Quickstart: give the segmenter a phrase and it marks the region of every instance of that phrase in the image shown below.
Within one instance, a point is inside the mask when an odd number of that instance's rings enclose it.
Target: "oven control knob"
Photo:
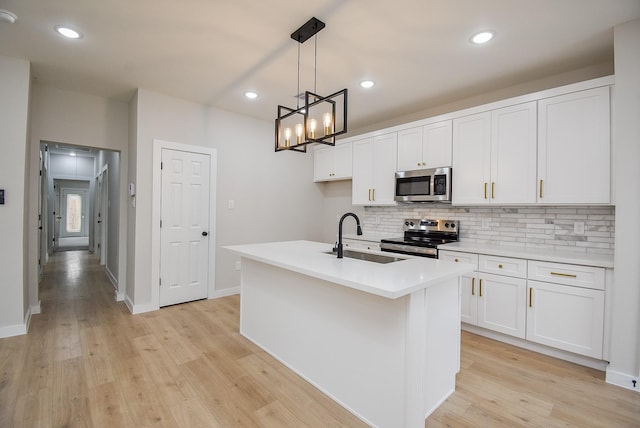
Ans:
[[[410,227],[414,227],[414,223],[412,222],[409,223]]]
[[[406,220],[404,224],[406,225],[404,226],[409,226],[409,222],[407,221]]]
[[[449,223],[445,223],[445,228],[448,228],[449,227]]]
[[[454,223],[453,222],[450,226],[451,228],[455,228],[456,227]]]

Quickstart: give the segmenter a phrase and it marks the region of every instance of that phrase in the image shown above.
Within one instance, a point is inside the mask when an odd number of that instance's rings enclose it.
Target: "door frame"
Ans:
[[[108,230],[108,211],[109,206],[108,191],[108,176],[109,178],[108,164],[106,164],[96,176],[94,190],[95,199],[94,222],[94,253],[99,256],[101,265],[106,265],[107,260]],[[98,253],[98,243],[100,250]]]
[[[209,212],[209,237],[208,242],[209,257],[208,264],[209,268],[207,294],[208,299],[215,297],[215,277],[216,239],[216,194],[217,160],[217,150],[213,148],[172,142],[154,139],[153,144],[152,167],[153,172],[152,187],[152,209],[151,262],[151,300],[150,307],[136,312],[142,312],[146,309],[151,310],[159,309],[160,266],[160,253],[161,249],[160,228],[161,200],[161,168],[162,150],[167,149],[208,155],[210,160],[210,189]]]

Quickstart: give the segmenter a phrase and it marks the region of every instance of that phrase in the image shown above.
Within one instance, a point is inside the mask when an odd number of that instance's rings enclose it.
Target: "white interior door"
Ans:
[[[160,237],[161,243],[160,266],[160,306],[164,306],[206,298],[208,291],[209,225],[210,155],[167,149],[162,149],[161,198],[161,222]]]

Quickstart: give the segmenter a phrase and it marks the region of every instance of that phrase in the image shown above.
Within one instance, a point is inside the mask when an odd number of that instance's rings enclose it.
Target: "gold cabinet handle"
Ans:
[[[371,198],[371,189],[368,189],[368,199],[369,201],[373,200]]]
[[[550,272],[551,275],[565,277],[573,278],[577,278],[577,275],[575,274],[570,274],[555,272]]]
[[[480,279],[479,282],[479,296],[481,297],[483,296],[482,287],[482,279]]]
[[[503,267],[502,263],[501,265],[500,263],[498,266],[499,269],[502,269]]]
[[[484,185],[484,199],[487,199],[487,182],[485,182]]]
[[[492,182],[491,185],[491,198],[494,199],[495,187],[495,182]]]
[[[475,278],[472,278],[472,282],[471,286],[472,284],[471,293],[473,295],[475,295]]]
[[[419,162],[418,161],[417,166],[421,166],[421,163]]]
[[[454,262],[459,262],[459,260],[460,259],[456,258],[455,257]]]
[[[543,181],[541,178],[539,185],[539,197],[542,198],[543,198]]]
[[[373,188],[375,189],[372,189],[373,198],[371,199],[374,201],[376,200],[375,191],[377,189]]]
[[[532,305],[532,289],[530,286],[529,291],[529,306],[531,309]]]

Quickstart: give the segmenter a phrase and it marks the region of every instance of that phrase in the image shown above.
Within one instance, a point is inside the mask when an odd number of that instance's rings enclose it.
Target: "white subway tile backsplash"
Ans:
[[[363,222],[364,232],[379,232],[401,235],[403,220],[407,218],[442,218],[460,221],[460,240],[464,241],[525,247],[546,248],[555,247],[601,254],[614,254],[615,207],[511,207],[504,208],[482,207],[454,207],[453,206],[417,205],[401,205],[397,207],[366,207]],[[585,233],[580,235],[574,233],[574,225],[576,221],[584,222]],[[380,224],[375,224],[376,218],[380,218]]]

